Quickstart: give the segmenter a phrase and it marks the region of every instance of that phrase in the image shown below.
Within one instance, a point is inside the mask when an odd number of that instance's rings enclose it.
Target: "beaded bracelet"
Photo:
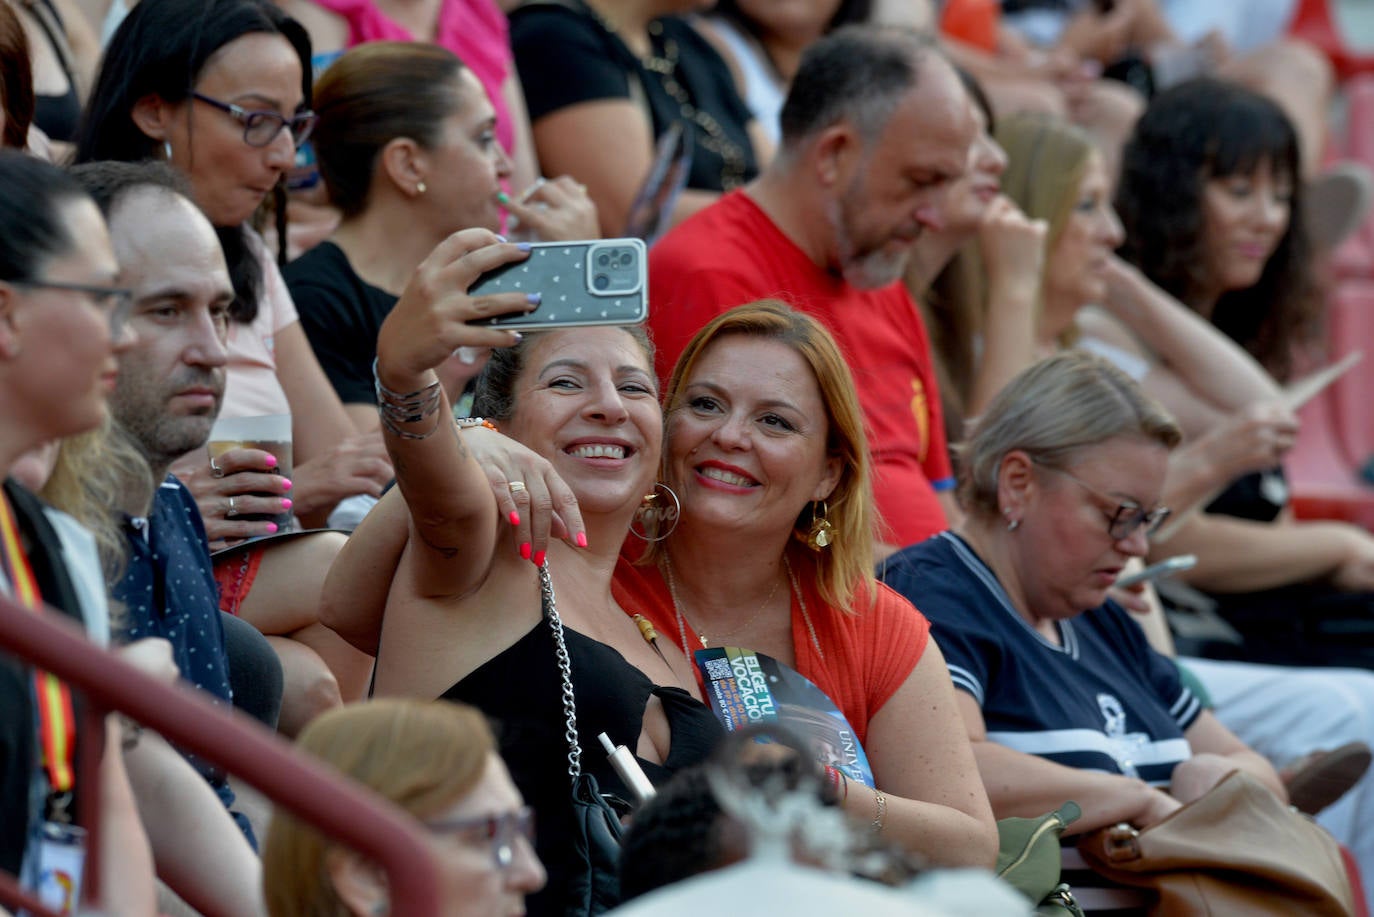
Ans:
[[[456,419],[455,423],[460,430],[468,429],[478,427],[486,428],[494,432],[499,432],[498,427],[492,422],[481,417],[467,417]]]

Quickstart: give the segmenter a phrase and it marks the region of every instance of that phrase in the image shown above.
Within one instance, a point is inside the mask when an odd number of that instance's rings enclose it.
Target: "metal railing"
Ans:
[[[77,821],[88,833],[82,904],[97,907],[100,897],[99,763],[104,745],[104,714],[117,711],[161,734],[166,740],[226,770],[305,822],[379,864],[389,877],[391,912],[416,917],[439,917],[440,902],[438,869],[417,822],[401,808],[298,751],[252,718],[214,703],[196,690],[166,685],[89,642],[71,619],[52,610],[39,615],[0,595],[0,651],[55,674],[82,696],[77,781],[79,787]],[[0,870],[0,904],[27,909],[37,917],[60,917],[20,890],[16,881]]]

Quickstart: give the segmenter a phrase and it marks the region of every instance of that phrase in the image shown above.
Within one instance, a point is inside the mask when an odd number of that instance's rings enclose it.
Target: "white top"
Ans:
[[[720,16],[708,16],[709,24],[725,45],[742,82],[741,94],[757,122],[775,147],[780,138],[780,114],[788,87],[778,77],[757,42],[726,17]]]

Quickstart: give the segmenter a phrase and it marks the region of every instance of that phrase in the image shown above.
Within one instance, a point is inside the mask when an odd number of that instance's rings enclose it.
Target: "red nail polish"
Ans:
[[[281,498],[281,506],[283,511],[287,511],[291,509],[293,505],[293,501],[288,498]]]
[[[293,485],[291,480],[283,478],[283,489],[289,491]]]
[[[520,553],[523,559],[529,560],[531,556],[532,545],[528,542],[520,544]]]
[[[520,523],[520,517],[518,511],[512,510],[508,516],[509,521],[512,526],[518,526]]]
[[[272,522],[267,522],[268,534],[275,534],[278,530],[278,526]]]
[[[544,563],[546,552],[542,550],[534,554],[532,561],[538,567],[542,567]]]
[[[578,532],[575,539],[576,546],[583,548],[587,547],[588,541],[585,532]]]

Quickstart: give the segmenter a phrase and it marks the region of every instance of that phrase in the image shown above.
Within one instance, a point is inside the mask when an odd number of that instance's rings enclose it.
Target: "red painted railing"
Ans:
[[[83,902],[91,906],[99,904],[98,768],[104,733],[102,722],[106,712],[120,712],[159,733],[167,740],[219,766],[330,837],[377,862],[388,873],[392,913],[418,917],[437,917],[440,911],[438,871],[417,822],[399,807],[291,748],[289,744],[246,715],[216,705],[197,691],[165,685],[87,641],[73,622],[56,612],[37,615],[0,595],[0,650],[57,675],[85,698],[78,779],[80,789],[78,821],[89,833]],[[57,917],[21,893],[13,878],[0,871],[0,905],[30,909],[37,917]]]

